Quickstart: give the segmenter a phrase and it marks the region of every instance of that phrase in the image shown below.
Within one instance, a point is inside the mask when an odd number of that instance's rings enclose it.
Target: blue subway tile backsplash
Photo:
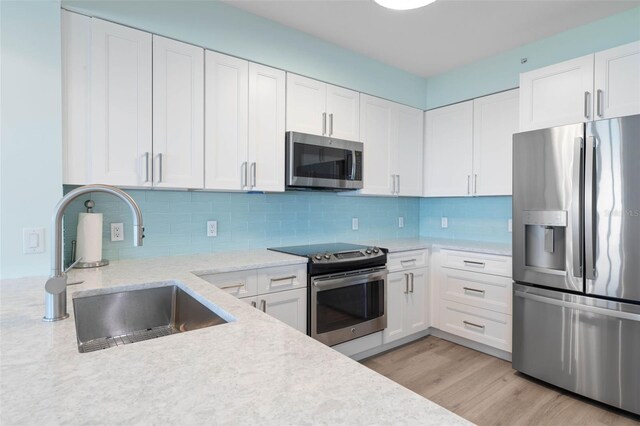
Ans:
[[[123,202],[112,196],[96,193],[91,197],[96,203],[94,211],[104,213],[103,234],[103,257],[110,260],[187,254],[339,241],[352,242],[418,236],[500,242],[509,242],[508,221],[511,217],[511,197],[443,198],[412,198],[345,196],[328,192],[231,193],[151,190],[127,190],[143,211],[146,238],[142,247],[132,247],[132,221],[130,212]],[[78,213],[85,210],[83,204],[88,198],[77,200],[69,207],[65,216],[65,257],[70,260],[71,241],[76,238]],[[110,223],[124,222],[125,241],[114,242],[110,241]],[[206,223],[209,219],[218,221],[218,237],[206,237]],[[442,216],[448,217],[449,227],[441,230],[440,221]],[[351,227],[353,217],[359,218],[359,229],[355,232]],[[404,228],[398,228],[398,219],[404,216]]]

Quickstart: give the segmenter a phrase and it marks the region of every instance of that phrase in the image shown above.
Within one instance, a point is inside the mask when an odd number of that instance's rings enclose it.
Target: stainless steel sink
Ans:
[[[177,285],[162,285],[152,287],[134,288],[121,291],[95,294],[98,291],[88,291],[74,294],[73,302],[78,348],[79,352],[84,353],[188,331],[227,323],[228,321],[224,319]]]

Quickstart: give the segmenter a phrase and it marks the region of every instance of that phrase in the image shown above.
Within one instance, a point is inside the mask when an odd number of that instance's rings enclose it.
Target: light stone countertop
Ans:
[[[307,259],[263,250],[137,260],[116,261],[106,267],[93,270],[73,270],[68,281],[84,280],[83,284],[69,286],[68,294],[69,319],[53,323],[42,323],[45,277],[6,280],[0,281],[0,425],[22,424],[271,424],[275,425],[334,424],[421,424],[469,424],[465,420],[237,299],[194,275],[191,271],[208,273],[305,263]],[[226,324],[84,354],[77,352],[72,299],[73,292],[176,279],[233,321]]]
[[[406,238],[390,239],[367,241],[362,244],[373,245],[387,249],[392,253],[412,250],[429,249],[444,249],[473,252],[499,255],[512,256],[512,247],[510,243],[485,242],[482,241],[470,240],[443,239],[423,237],[416,237],[414,238]]]

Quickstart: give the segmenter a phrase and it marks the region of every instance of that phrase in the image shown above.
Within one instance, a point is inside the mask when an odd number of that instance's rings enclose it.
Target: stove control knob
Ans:
[[[372,250],[370,249],[366,249],[365,253],[366,251],[366,255],[367,253],[368,255],[372,254]]]
[[[318,260],[322,260],[322,256],[320,254],[316,254],[318,255],[315,255],[315,259]]]
[[[380,251],[378,247],[374,247],[373,249],[373,253],[377,253],[376,254],[380,252],[378,251]]]
[[[331,256],[329,254],[325,254],[324,257],[324,258],[328,260],[328,258],[329,260]]]

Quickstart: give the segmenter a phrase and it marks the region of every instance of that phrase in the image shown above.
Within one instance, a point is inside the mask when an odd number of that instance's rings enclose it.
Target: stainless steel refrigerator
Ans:
[[[513,368],[526,374],[593,399],[640,414],[640,115],[623,118],[584,123],[515,134],[513,156],[513,277],[514,281],[513,314]]]

